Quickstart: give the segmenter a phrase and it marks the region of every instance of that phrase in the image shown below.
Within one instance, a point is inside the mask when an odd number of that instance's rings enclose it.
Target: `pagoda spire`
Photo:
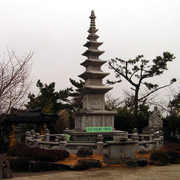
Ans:
[[[100,36],[96,35],[96,33],[98,30],[97,28],[96,30],[96,25],[95,20],[96,18],[94,10],[92,10],[91,13],[90,17],[89,15],[90,21],[90,26],[89,31],[88,29],[89,34],[87,38],[88,40],[96,42],[96,41],[99,37]],[[102,43],[99,43],[100,46]]]
[[[91,14],[89,17],[91,21],[90,22],[90,27],[89,32],[94,32],[92,31],[96,30],[95,20],[96,18],[94,10],[93,11],[92,9]]]

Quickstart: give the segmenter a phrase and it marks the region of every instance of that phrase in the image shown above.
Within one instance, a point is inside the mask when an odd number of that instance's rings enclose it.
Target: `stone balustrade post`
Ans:
[[[155,149],[156,149],[160,148],[160,144],[159,140],[156,139],[155,142],[155,147],[156,145]]]
[[[149,134],[149,141],[151,141],[151,143],[150,142],[148,150],[153,150],[155,147],[154,143],[152,143],[153,140],[154,142],[154,134]]]
[[[41,137],[39,133],[35,133],[35,147],[38,147],[39,146],[39,142],[41,142]]]
[[[98,134],[97,137],[97,153],[99,154],[103,154],[103,143],[104,145],[103,140],[104,139],[102,134]]]
[[[159,132],[157,130],[154,134],[154,138],[159,138]]]
[[[29,140],[33,140],[32,139],[30,132],[31,131],[26,131],[25,136],[25,142],[26,146],[30,146]]]
[[[154,134],[155,132],[154,128],[153,130],[152,128],[150,131],[150,134]]]
[[[156,131],[154,134],[154,139],[156,148],[155,146],[155,150],[156,149],[160,148],[160,142],[159,131]]]
[[[60,140],[60,137],[59,136],[55,136],[55,137],[54,141],[57,142],[61,141]]]
[[[49,142],[50,140],[50,133],[49,129],[45,129],[44,134],[45,132],[45,141]]]
[[[36,134],[34,130],[32,130],[31,129],[30,134],[33,140],[35,138],[35,134]]]
[[[61,135],[61,140],[59,141],[59,145],[60,149],[65,150],[66,150],[67,140],[66,141],[66,137],[63,133],[63,135]]]
[[[134,128],[133,131],[133,133],[138,133],[138,132],[137,128]]]
[[[133,141],[136,141],[135,149],[138,150],[140,148],[139,145],[139,136],[137,128],[134,128],[133,131],[131,138]]]
[[[133,129],[132,138],[131,136],[132,140],[138,140],[139,139],[138,134],[137,128],[135,128]]]
[[[154,137],[154,134],[149,134],[149,141],[152,141]]]

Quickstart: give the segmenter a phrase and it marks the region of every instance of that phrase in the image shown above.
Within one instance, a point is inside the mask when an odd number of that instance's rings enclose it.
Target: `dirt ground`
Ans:
[[[16,177],[12,179],[15,180],[65,180],[115,180],[179,180],[180,178],[180,164],[172,164],[174,165],[158,166],[137,167],[135,168],[125,168],[121,167],[117,168],[111,168],[91,169],[83,171],[62,171],[58,172],[58,171],[51,172],[47,172],[44,174],[33,173],[32,176],[22,177]],[[26,174],[19,174],[21,173],[15,175],[22,176]]]

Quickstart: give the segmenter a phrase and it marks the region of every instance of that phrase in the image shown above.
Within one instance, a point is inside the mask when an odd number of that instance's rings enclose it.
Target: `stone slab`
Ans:
[[[117,142],[107,142],[108,150],[108,156],[111,158],[119,158],[134,157],[135,155],[136,148],[138,141],[134,140],[136,141]]]
[[[87,132],[84,130],[85,131],[80,130],[82,131],[78,130],[80,131],[76,130],[65,130],[65,133],[71,135],[71,140],[74,141],[79,142],[77,141],[83,142],[81,141],[86,142],[92,141],[90,142],[95,142],[97,141],[97,137],[99,134],[103,135],[104,141],[109,140],[113,140],[113,136],[118,133],[119,134],[123,134],[126,132],[124,131],[120,131],[104,132]]]

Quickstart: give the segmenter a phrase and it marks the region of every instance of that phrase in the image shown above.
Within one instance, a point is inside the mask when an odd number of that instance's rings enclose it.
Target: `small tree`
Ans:
[[[82,94],[80,94],[78,90],[82,88],[84,84],[85,83],[81,80],[78,82],[70,78],[71,79],[69,79],[71,83],[76,89],[72,91],[74,92],[71,93],[72,100],[72,104],[75,110],[81,109],[82,107],[82,101],[83,97]]]
[[[110,94],[106,94],[105,107],[106,110],[111,110],[109,111],[115,110],[120,107],[124,104],[124,100],[121,101],[119,98],[113,98]]]
[[[115,129],[120,130],[129,131],[127,132],[132,132],[132,131],[135,126],[135,120],[134,120],[132,112],[131,112],[125,107],[120,107],[116,109],[117,111],[117,113],[114,118],[114,123]]]
[[[180,112],[180,92],[178,93],[175,95],[174,94],[174,99],[171,101],[169,103],[170,112],[175,112],[173,113],[179,114]]]
[[[5,114],[6,114],[10,111],[11,107],[16,107],[20,106],[24,104],[24,97],[26,94],[28,90],[31,83],[32,82],[28,81],[30,70],[30,61],[34,53],[30,52],[26,54],[25,54],[21,57],[17,56],[16,52],[13,50],[8,50],[6,56],[5,54],[4,59],[0,59],[0,114],[4,113]],[[1,121],[3,120],[2,118]]]
[[[180,135],[180,116],[179,116],[175,113],[174,112],[172,113],[163,120],[164,130],[165,139],[168,140],[176,141],[177,135]]]
[[[59,114],[59,111],[62,110],[66,109],[67,110],[69,114],[70,124],[72,124],[71,121],[73,115],[72,114],[73,107],[69,98],[72,90],[71,88],[67,88],[63,90],[55,91],[55,82],[53,82],[49,84],[42,83],[40,80],[38,80],[36,86],[37,86],[39,90],[39,94],[37,95],[33,94],[29,94],[28,97],[29,100],[25,106],[28,110],[30,110],[38,108],[42,108],[42,111],[44,114],[53,115],[57,113]],[[63,118],[59,119],[59,120],[46,124],[48,129],[52,132],[55,133],[59,133],[63,131]],[[42,124],[39,128],[37,129],[42,128]]]
[[[36,85],[39,89],[39,93],[37,96],[34,94],[29,94],[28,96],[29,100],[27,104],[25,104],[25,105],[27,109],[32,109],[39,108],[41,107],[43,112],[47,114],[53,114],[57,113],[57,111],[64,109],[70,110],[73,108],[70,103],[69,100],[70,93],[72,90],[73,89],[69,88],[56,92],[55,89],[55,83],[53,82],[48,85],[49,84],[44,84],[39,80],[38,80]]]
[[[150,62],[151,61],[143,59],[143,55],[138,55],[135,59],[131,59],[127,61],[118,58],[114,59],[112,59],[108,62],[109,66],[110,69],[114,70],[117,79],[116,81],[112,81],[108,80],[107,82],[110,84],[120,83],[122,81],[122,77],[130,83],[132,87],[131,89],[134,91],[133,107],[134,115],[137,116],[138,110],[138,103],[146,100],[150,95],[159,90],[169,86],[177,80],[174,78],[171,80],[169,84],[163,86],[159,86],[158,84],[151,83],[147,81],[148,79],[161,75],[166,69],[167,71],[167,62],[172,62],[174,58],[175,59],[174,55],[168,52],[164,52],[162,56],[158,56]],[[142,86],[143,85],[147,88],[148,92],[140,97],[140,90]]]
[[[180,136],[180,92],[174,95],[173,100],[169,102],[169,104],[168,108],[170,109],[169,112],[170,114],[165,118],[164,119],[165,136],[166,139],[175,141],[178,139],[176,139],[179,134]]]

